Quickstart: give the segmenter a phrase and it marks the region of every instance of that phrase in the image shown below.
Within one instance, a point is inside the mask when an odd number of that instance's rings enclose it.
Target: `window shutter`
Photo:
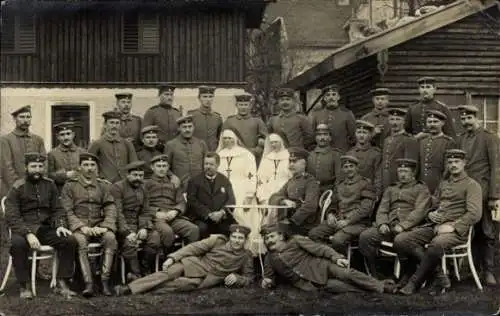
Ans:
[[[36,51],[36,36],[35,23],[35,19],[32,15],[31,17],[19,18],[18,21],[19,28],[18,35],[18,43],[17,51],[22,52],[30,53]]]
[[[154,53],[159,52],[159,23],[157,14],[145,14],[141,16],[140,22],[141,26],[141,37],[140,48],[141,52]]]
[[[123,52],[137,52],[139,47],[139,27],[138,18],[137,14],[133,13],[126,13],[123,17],[123,21],[122,30],[123,34],[122,36]]]
[[[2,51],[7,52],[15,52],[15,28],[16,20],[15,15],[4,12],[2,13],[1,28],[1,47]]]
[[[159,19],[157,13],[149,14],[138,14],[134,12],[124,14],[123,19],[123,26],[122,24],[123,31],[122,40],[124,53],[159,53]]]

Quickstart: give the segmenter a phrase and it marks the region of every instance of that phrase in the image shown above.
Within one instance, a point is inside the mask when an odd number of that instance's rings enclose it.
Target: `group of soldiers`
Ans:
[[[141,293],[152,289],[187,290],[210,287],[223,283],[227,286],[247,286],[254,278],[254,257],[245,247],[251,229],[236,223],[228,206],[236,204],[232,186],[227,177],[218,172],[221,157],[215,152],[223,129],[237,131],[244,147],[251,151],[259,162],[268,134],[279,134],[287,144],[291,176],[284,186],[271,195],[268,204],[286,206],[288,211],[263,227],[260,232],[268,252],[264,260],[261,286],[269,289],[281,278],[304,290],[325,288],[336,292],[365,290],[409,295],[417,291],[429,277],[434,277],[436,287],[442,290],[450,287],[450,281],[440,268],[439,260],[446,250],[467,241],[470,229],[474,228],[478,263],[488,286],[497,284],[494,272],[498,227],[492,216],[500,197],[498,182],[499,142],[497,136],[482,128],[477,107],[468,105],[458,107],[465,132],[456,136],[451,110],[435,98],[436,84],[435,78],[425,77],[417,80],[421,99],[407,109],[390,107],[390,89],[380,88],[371,91],[374,109],[357,121],[351,110],[340,106],[340,88],[334,84],[323,88],[322,108],[312,111],[308,117],[297,110],[295,91],[284,87],[275,92],[280,112],[266,122],[251,115],[252,95],[235,95],[236,114],[223,121],[220,114],[212,110],[215,87],[199,86],[199,108],[184,114],[173,106],[174,85],[159,86],[159,104],[148,109],[143,119],[131,113],[133,95],[129,93],[116,94],[116,108],[104,114],[103,134],[86,149],[75,145],[74,122],[63,122],[54,126],[59,144],[46,155],[43,139],[30,132],[31,109],[28,105],[11,113],[17,125],[12,132],[0,138],[0,194],[5,196],[6,222],[12,233],[10,252],[22,298],[30,298],[28,253],[43,244],[54,247],[59,258],[58,289],[65,296],[75,295],[67,283],[74,275],[75,259],[79,264],[85,286],[82,293],[86,298],[94,295],[94,282],[88,257],[89,243],[99,242],[103,249],[101,271],[102,293],[113,295],[109,280],[117,252],[127,262],[127,285],[114,287],[115,295]],[[377,280],[376,262],[381,241],[391,241],[403,264],[403,275],[397,284],[390,280]],[[368,264],[370,275],[348,268],[347,246],[357,243]],[[318,205],[320,195],[328,190],[332,191],[332,202],[323,219]],[[151,274],[157,253],[164,253],[163,271]],[[177,239],[186,246],[173,252],[172,248]]]

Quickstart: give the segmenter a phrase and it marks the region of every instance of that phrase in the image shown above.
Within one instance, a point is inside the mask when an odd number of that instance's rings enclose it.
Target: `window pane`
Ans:
[[[486,126],[485,129],[495,134],[498,134],[499,130],[498,122],[486,122]]]
[[[498,121],[499,115],[498,111],[499,97],[494,96],[496,97],[488,97],[486,100],[486,116],[487,120],[489,120]]]

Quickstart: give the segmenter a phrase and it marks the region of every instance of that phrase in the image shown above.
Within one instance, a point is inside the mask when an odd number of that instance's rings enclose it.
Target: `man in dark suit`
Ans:
[[[217,172],[220,161],[220,157],[216,153],[210,152],[204,156],[204,172],[190,179],[188,183],[187,192],[187,211],[186,215],[199,227],[201,238],[205,238],[211,234],[227,234],[229,231],[229,226],[236,222],[229,210],[224,207],[227,205],[235,204],[235,199],[232,187],[230,181],[223,175]]]

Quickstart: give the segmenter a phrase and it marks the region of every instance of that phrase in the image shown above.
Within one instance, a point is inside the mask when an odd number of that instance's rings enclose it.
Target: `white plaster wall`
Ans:
[[[11,131],[14,127],[14,123],[10,114],[13,110],[25,105],[31,105],[33,117],[31,131],[43,137],[48,150],[50,146],[51,124],[51,114],[50,105],[63,102],[86,103],[90,105],[90,117],[91,139],[96,139],[99,135],[103,121],[102,113],[113,109],[116,102],[114,95],[119,92],[130,92],[134,94],[132,112],[137,115],[143,116],[148,108],[158,103],[158,89],[127,89],[59,88],[1,88],[0,93],[0,134],[3,135]],[[225,118],[229,115],[235,114],[234,95],[243,92],[243,89],[225,88],[217,88],[213,108]],[[199,106],[197,97],[198,89],[194,88],[177,88],[174,95],[174,106],[178,107],[182,105],[183,113]]]

